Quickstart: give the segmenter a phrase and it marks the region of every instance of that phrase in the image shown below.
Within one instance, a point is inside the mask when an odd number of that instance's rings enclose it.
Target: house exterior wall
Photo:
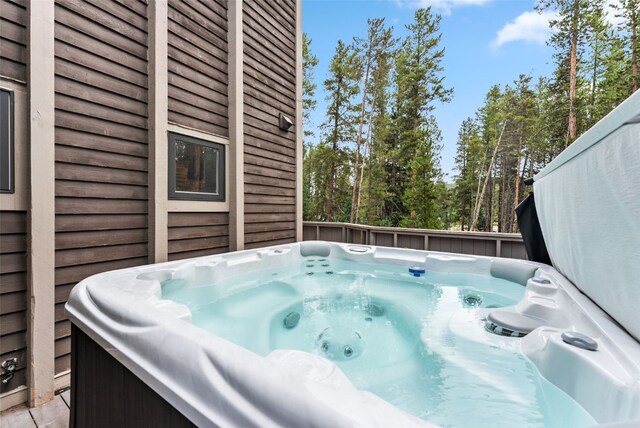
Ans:
[[[170,0],[168,7],[168,117],[170,122],[218,135],[228,137],[228,80],[227,5],[226,1],[178,0]]]
[[[26,82],[27,70],[27,21],[26,0],[0,0],[0,17],[2,29],[0,33],[0,75],[22,82]]]
[[[17,370],[11,384],[0,384],[0,397],[17,391],[16,398],[10,404],[26,400],[28,342],[27,327],[28,322],[27,251],[27,191],[26,187],[27,173],[26,145],[27,141],[26,125],[27,117],[27,74],[28,54],[27,50],[28,22],[26,1],[16,1],[0,0],[0,87],[13,91],[14,97],[14,147],[15,151],[14,166],[18,170],[15,174],[15,190],[13,194],[0,194],[0,362],[10,358],[18,358]]]
[[[169,241],[168,250],[168,260],[175,260],[227,252],[229,251],[229,237],[228,233],[229,219],[228,213],[194,212],[175,212],[168,215],[168,237]]]
[[[27,337],[27,287],[26,272],[27,268],[26,249],[27,244],[26,231],[26,211],[0,211],[0,361],[16,357],[18,361],[18,369],[11,385],[0,384],[0,393],[4,393],[13,389],[26,385]]]
[[[297,134],[299,130],[294,127],[287,132],[279,128],[279,116],[273,112],[281,113],[295,121],[297,111],[296,102],[296,12],[295,1],[271,1],[245,0],[243,4],[243,39],[244,61],[243,80],[244,112],[243,121],[244,143],[244,222],[245,248],[254,248],[272,244],[296,242],[296,204]]]
[[[295,241],[302,222],[296,179],[302,142],[296,126],[288,132],[278,130],[278,114],[283,113],[300,124],[299,98],[299,0],[268,1],[134,0],[125,2],[92,0],[0,0],[0,86],[16,91],[16,193],[0,195],[0,359],[17,356],[19,370],[12,381],[0,389],[0,410],[27,400],[32,406],[53,397],[53,390],[69,384],[71,326],[64,313],[64,305],[73,286],[86,277],[107,270]],[[168,132],[178,133],[222,144],[226,153],[226,201],[169,200],[167,192]],[[29,68],[29,58],[42,58],[46,68]],[[38,106],[53,111],[45,121],[40,120]]]
[[[97,1],[56,0],[55,5],[55,241],[55,285],[56,289],[55,328],[55,374],[68,371],[70,367],[70,325],[64,314],[64,307],[69,291],[79,281],[92,274],[146,263],[148,256],[147,236],[148,98],[147,6],[141,2],[126,2],[122,3]]]

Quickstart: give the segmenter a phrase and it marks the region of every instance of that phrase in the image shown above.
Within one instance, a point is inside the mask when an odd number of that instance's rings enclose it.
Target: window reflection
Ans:
[[[169,181],[169,199],[198,200],[225,201],[225,149],[223,145],[215,142],[190,136],[169,132]]]
[[[176,176],[176,191],[183,192],[197,192],[218,194],[218,189],[217,175],[218,167],[218,150],[213,148],[182,141],[176,141],[175,154]]]

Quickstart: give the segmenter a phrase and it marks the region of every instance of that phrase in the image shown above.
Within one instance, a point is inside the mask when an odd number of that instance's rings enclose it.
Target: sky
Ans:
[[[315,71],[315,80],[318,86],[316,94],[318,105],[311,117],[317,140],[320,134],[317,128],[324,119],[327,104],[322,83],[327,77],[327,70],[338,40],[351,41],[354,36],[366,37],[367,19],[384,17],[387,24],[393,26],[397,38],[406,34],[405,25],[412,22],[414,12],[419,7],[432,6],[432,11],[443,15],[440,28],[445,54],[442,64],[444,68],[445,84],[454,88],[453,100],[446,104],[437,104],[434,113],[443,135],[443,149],[441,155],[441,165],[447,182],[453,181],[457,134],[463,120],[474,115],[482,105],[486,94],[492,85],[512,83],[521,74],[531,74],[534,78],[551,75],[553,69],[552,48],[545,44],[551,33],[548,24],[551,13],[539,14],[534,11],[535,1],[527,0],[303,0],[303,29],[312,40],[311,51],[320,59]]]

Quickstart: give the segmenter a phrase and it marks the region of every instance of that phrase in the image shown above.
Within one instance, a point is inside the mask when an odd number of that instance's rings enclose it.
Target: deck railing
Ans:
[[[503,233],[447,231],[439,230],[398,228],[370,226],[346,223],[322,222],[303,222],[303,240],[320,240],[367,245],[375,245],[477,255],[520,259],[527,260],[526,251],[520,234]]]

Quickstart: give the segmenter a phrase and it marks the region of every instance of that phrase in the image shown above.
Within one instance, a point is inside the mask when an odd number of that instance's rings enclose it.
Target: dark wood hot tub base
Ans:
[[[135,427],[164,428],[195,427],[190,421],[135,375],[77,327],[72,324],[72,356],[70,428],[90,427],[94,428]]]

